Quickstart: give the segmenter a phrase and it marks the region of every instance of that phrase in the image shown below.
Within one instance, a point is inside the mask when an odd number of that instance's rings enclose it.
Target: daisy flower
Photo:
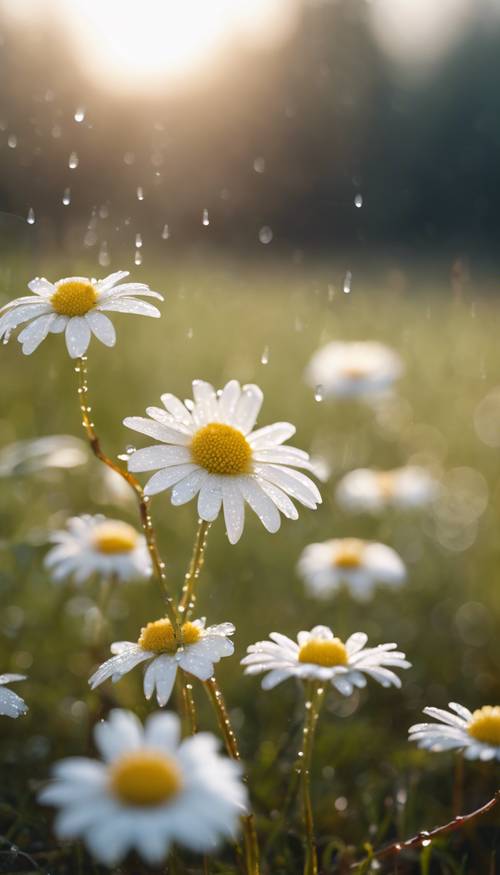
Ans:
[[[196,852],[213,852],[222,839],[234,838],[238,828],[238,817],[246,811],[247,796],[238,764],[218,754],[218,741],[210,733],[199,733],[180,742],[180,720],[173,713],[155,713],[147,719],[144,728],[134,713],[118,709],[111,711],[109,718],[94,727],[94,738],[102,760],[78,757],[62,760],[55,765],[53,772],[54,779],[39,795],[40,802],[58,807],[55,823],[55,832],[61,840],[82,838],[92,855],[99,861],[111,867],[118,863],[133,849],[150,865],[158,865],[165,859],[174,841]]]
[[[149,289],[148,284],[132,282],[120,282],[129,275],[129,271],[118,271],[101,280],[84,277],[67,277],[52,283],[44,278],[35,278],[27,285],[33,294],[15,299],[0,309],[0,338],[8,338],[13,330],[23,323],[29,323],[18,336],[24,354],[28,355],[35,351],[49,333],[65,333],[67,350],[72,358],[78,358],[86,354],[92,334],[106,346],[113,347],[116,340],[115,328],[106,313],[111,312],[128,313],[154,317],[161,315],[157,308],[137,297],[153,297],[163,301],[162,295]]]
[[[346,474],[340,481],[336,490],[336,500],[343,509],[352,512],[362,511],[378,513],[388,507],[400,509],[414,509],[424,507],[436,498],[439,490],[438,484],[434,477],[422,467],[409,465],[396,469],[385,471],[366,469],[356,469]]]
[[[380,343],[372,341],[362,342],[345,342],[333,341],[316,351],[312,357],[305,373],[307,382],[314,387],[321,386],[322,397],[358,397],[378,395],[390,389],[403,372],[403,365],[399,356],[395,351]]]
[[[366,674],[385,687],[402,685],[399,678],[388,666],[406,670],[411,664],[405,659],[405,654],[397,651],[394,642],[366,649],[367,634],[359,632],[351,635],[345,643],[335,636],[330,628],[319,625],[309,631],[298,632],[297,643],[284,635],[274,632],[270,634],[271,641],[261,641],[247,648],[248,655],[240,662],[245,666],[245,674],[256,674],[268,672],[262,682],[262,688],[268,690],[290,677],[330,683],[343,695],[350,696],[354,687],[363,688],[366,684]]]
[[[150,406],[146,411],[149,417],[129,417],[123,421],[127,427],[156,439],[162,443],[135,451],[128,460],[130,472],[157,471],[146,484],[145,493],[150,496],[172,487],[172,504],[181,506],[198,494],[198,516],[205,521],[215,521],[222,507],[229,541],[234,545],[241,536],[244,524],[244,503],[248,503],[268,531],[274,533],[279,529],[281,521],[280,512],[289,519],[297,519],[298,512],[290,496],[312,510],[321,502],[320,493],[311,479],[296,469],[310,467],[308,453],[282,444],[296,432],[293,425],[282,421],[253,431],[263,400],[262,391],[255,385],[241,386],[236,380],[229,381],[219,393],[207,382],[195,380],[193,384],[194,401],[182,402],[170,393],[160,396],[165,409]]]
[[[485,760],[500,759],[500,706],[486,705],[472,712],[461,704],[449,702],[450,711],[433,707],[426,707],[423,712],[437,721],[433,723],[422,723],[413,725],[409,731],[409,740],[417,743],[419,747],[436,752],[440,752],[455,749],[463,751],[465,758],[471,760],[476,759]]]
[[[377,582],[396,588],[406,580],[406,568],[400,556],[391,548],[381,543],[369,542],[354,538],[328,540],[321,543],[314,543],[307,546],[302,553],[297,566],[298,571],[304,580],[309,593],[319,598],[327,598],[338,590],[343,583],[347,586],[352,596],[361,601],[369,600],[372,596]]]
[[[123,521],[110,519],[102,515],[84,515],[68,519],[66,529],[57,531],[50,536],[55,545],[45,557],[45,564],[56,582],[72,577],[79,585],[96,573],[103,579],[117,578],[122,581],[150,577],[153,571],[145,537],[141,535],[131,526]]]
[[[142,630],[137,642],[117,642],[111,645],[111,652],[115,655],[101,665],[89,680],[92,690],[110,677],[114,683],[139,664],[150,661],[144,675],[144,692],[147,700],[151,698],[156,688],[157,703],[160,707],[165,706],[170,698],[178,667],[204,681],[209,679],[214,674],[214,665],[223,657],[232,655],[235,647],[229,637],[235,632],[235,627],[229,622],[205,628],[205,618],[182,624],[182,643],[177,644],[174,637],[172,626],[167,618],[148,623]]]
[[[0,715],[15,718],[25,714],[29,708],[21,697],[9,689],[4,684],[25,680],[26,676],[18,674],[4,674],[0,676]]]

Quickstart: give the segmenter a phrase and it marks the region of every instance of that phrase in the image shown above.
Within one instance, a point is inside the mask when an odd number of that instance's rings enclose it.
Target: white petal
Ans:
[[[105,345],[109,347],[114,347],[116,340],[116,333],[113,325],[110,319],[102,313],[92,309],[85,317],[90,326],[93,334]]]
[[[263,402],[263,394],[261,389],[252,383],[244,386],[233,416],[233,424],[240,428],[245,435],[251,432],[253,428]]]
[[[187,447],[175,446],[155,445],[135,451],[130,457],[128,463],[128,469],[132,472],[140,472],[154,470],[160,468],[166,468],[174,465],[187,464],[192,461],[191,454]]]
[[[90,328],[85,317],[77,316],[69,319],[67,324],[65,333],[67,349],[71,358],[77,358],[83,356],[87,350],[91,336]]]
[[[274,533],[279,530],[281,523],[281,518],[278,510],[276,506],[269,496],[263,492],[255,479],[250,477],[241,477],[239,480],[239,488],[244,498],[258,517],[264,526],[269,532]]]
[[[0,318],[0,338],[7,332],[12,330],[21,324],[37,317],[43,315],[53,312],[49,304],[45,303],[40,303],[40,298],[33,298],[33,304],[27,304],[24,306],[16,307],[4,313]]]
[[[244,523],[244,501],[238,486],[234,483],[232,478],[226,477],[223,481],[223,504],[224,516],[228,538],[231,544],[235,544],[240,538],[243,531]]]
[[[101,292],[110,289],[117,283],[121,280],[129,276],[129,271],[117,271],[100,280],[96,283],[96,287],[100,293]]]
[[[55,288],[53,283],[51,283],[46,279],[42,277],[37,277],[32,280],[27,284],[29,289],[36,294],[44,297],[49,296],[54,293]]]
[[[183,446],[189,442],[189,437],[178,430],[145,417],[134,416],[126,417],[123,422],[125,426],[133,430],[154,438],[168,444]]]
[[[190,427],[193,425],[191,413],[187,409],[183,403],[175,396],[169,393],[166,393],[161,396],[161,400],[165,407],[168,413],[170,413],[173,417],[184,425]]]
[[[185,478],[190,473],[197,470],[195,464],[181,464],[183,465],[174,466],[161,470],[154,474],[147,482],[144,490],[146,495],[151,496],[163,491],[169,488]]]
[[[193,418],[197,425],[204,425],[208,423],[216,421],[218,414],[218,406],[216,394],[214,387],[207,382],[200,380],[194,380],[192,384],[193,390],[193,396],[195,403],[195,408],[193,412]]]
[[[22,350],[25,355],[29,355],[36,350],[46,337],[52,324],[57,317],[52,313],[47,315],[42,315],[37,318],[21,331],[18,337],[18,341],[22,344]]]
[[[113,709],[107,720],[96,724],[94,728],[94,736],[96,744],[101,754],[106,761],[111,762],[123,754],[136,750],[142,746],[143,736],[142,726],[139,720],[132,712],[119,709]]]
[[[206,479],[211,475],[204,469],[196,469],[173,487],[171,497],[172,504],[178,506],[186,503],[191,500],[201,487]]]
[[[157,318],[161,316],[160,311],[152,305],[146,302],[132,298],[112,298],[98,305],[98,309],[102,311],[109,311],[127,313],[137,315],[142,315]]]
[[[222,481],[218,478],[211,475],[205,482],[200,490],[198,498],[198,514],[201,519],[208,521],[214,521],[217,517],[220,511],[222,503]]]
[[[281,444],[295,434],[296,428],[292,424],[285,422],[279,422],[268,426],[263,427],[248,435],[247,439],[254,450],[267,448]]]
[[[232,423],[235,410],[241,395],[241,390],[239,382],[235,380],[230,380],[225,386],[222,391],[218,400],[218,405],[219,421],[226,423]]]
[[[259,479],[258,482],[260,487],[271,499],[286,518],[294,520],[298,518],[299,514],[294,504],[284,491],[277,486],[265,480]]]

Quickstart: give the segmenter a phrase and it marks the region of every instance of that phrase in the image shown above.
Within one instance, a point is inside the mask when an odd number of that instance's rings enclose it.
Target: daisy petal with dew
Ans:
[[[214,673],[214,664],[219,662],[221,658],[232,655],[235,647],[230,639],[235,630],[231,622],[205,627],[205,618],[185,623],[181,626],[181,640],[176,642],[170,620],[162,619],[148,623],[142,630],[137,642],[117,642],[111,645],[112,657],[101,665],[88,681],[92,690],[110,678],[115,683],[139,664],[148,662],[144,677],[144,691],[146,699],[150,699],[156,690],[157,703],[161,707],[166,705],[170,697],[179,668],[203,681],[212,677]]]
[[[500,706],[485,705],[472,712],[464,706],[457,703],[450,702],[448,706],[450,710],[428,707],[424,708],[424,713],[436,722],[415,724],[409,728],[409,740],[416,743],[421,748],[435,752],[441,752],[449,750],[461,750],[466,759],[487,761],[495,759],[500,761]]]
[[[0,676],[0,715],[15,718],[25,714],[28,710],[28,707],[23,699],[4,685],[14,682],[21,681],[26,679],[25,675],[15,674],[4,674]]]
[[[213,852],[223,840],[234,840],[238,831],[239,817],[247,811],[247,796],[239,764],[219,755],[217,738],[208,733],[200,733],[180,741],[180,719],[170,712],[150,715],[143,726],[132,712],[116,709],[94,728],[94,738],[102,760],[78,757],[62,760],[53,767],[53,779],[38,795],[42,803],[56,807],[55,833],[62,840],[82,839],[93,857],[107,866],[115,866],[131,851],[135,851],[149,866],[159,866],[166,858],[174,842],[198,853]]]
[[[397,589],[406,581],[405,564],[395,550],[386,545],[354,538],[343,538],[308,545],[303,551],[298,562],[297,569],[304,581],[307,591],[316,598],[327,599],[343,585],[347,587],[351,595],[359,601],[367,601],[373,596],[377,583]]]
[[[234,545],[241,536],[244,525],[244,508],[247,503],[270,533],[279,530],[282,514],[293,520],[298,516],[294,500],[314,510],[321,501],[320,493],[313,481],[298,469],[311,470],[308,453],[283,443],[296,432],[294,426],[288,423],[278,423],[255,430],[255,425],[263,400],[262,392],[257,385],[241,385],[235,380],[230,381],[219,393],[208,383],[196,379],[193,383],[194,400],[183,403],[169,393],[162,396],[163,408],[148,407],[146,417],[129,417],[124,420],[126,426],[160,442],[134,452],[129,459],[129,470],[134,473],[156,471],[145,485],[145,494],[150,496],[170,488],[173,505],[183,505],[197,496],[198,517],[210,523],[223,511],[229,541]]]
[[[439,484],[429,471],[419,466],[409,465],[394,470],[384,471],[365,469],[356,469],[346,474],[337,485],[335,496],[340,507],[349,512],[365,512],[377,514],[389,507],[404,510],[424,508],[433,501],[439,493]]]
[[[306,382],[315,387],[321,387],[321,393],[324,398],[332,397],[341,398],[368,398],[386,393],[402,375],[404,369],[400,356],[393,350],[381,343],[373,341],[358,342],[347,342],[333,341],[316,351],[310,361],[305,373]]]
[[[355,688],[363,688],[366,684],[366,676],[370,677],[385,687],[401,687],[400,679],[393,669],[406,669],[411,666],[403,653],[397,651],[397,644],[390,643],[366,649],[367,635],[359,632],[352,635],[344,642],[335,636],[331,629],[325,626],[316,626],[310,631],[299,631],[296,642],[281,633],[270,633],[270,640],[257,642],[247,648],[247,655],[240,663],[245,666],[245,674],[251,675],[265,673],[261,688],[268,690],[290,677],[296,677],[304,681],[329,682],[341,695],[350,696]]]
[[[115,312],[144,315],[157,318],[161,315],[156,307],[141,300],[142,297],[152,297],[162,301],[163,297],[160,293],[153,291],[144,283],[120,282],[129,275],[129,271],[118,271],[103,279],[99,279],[78,276],[62,278],[53,284],[44,278],[36,278],[27,285],[33,294],[13,300],[0,309],[0,339],[8,339],[12,331],[25,324],[18,337],[24,354],[28,355],[35,351],[49,333],[65,333],[67,350],[72,358],[79,358],[86,354],[92,334],[105,346],[114,346],[116,339],[115,328],[106,313]]]

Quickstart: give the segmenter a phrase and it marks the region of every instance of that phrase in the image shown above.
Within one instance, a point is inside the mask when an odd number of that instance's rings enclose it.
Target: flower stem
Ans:
[[[91,408],[88,403],[88,386],[87,357],[82,357],[76,360],[75,371],[78,376],[78,393],[83,426],[91,448],[95,456],[108,467],[124,479],[135,493],[139,505],[140,517],[153,567],[163,591],[166,605],[166,610],[177,638],[180,633],[176,606],[168,587],[164,563],[159,552],[158,546],[149,508],[149,497],[145,495],[142,487],[138,480],[125,468],[115,462],[103,452],[91,415]]]
[[[192,685],[189,681],[189,675],[185,676],[183,672],[182,672],[180,680],[181,693],[183,709],[185,714],[187,723],[189,730],[189,734],[194,735],[197,733],[197,719],[196,708],[193,693]]]
[[[318,869],[317,854],[314,833],[314,823],[313,812],[310,794],[310,772],[315,732],[324,695],[324,687],[312,681],[306,689],[305,716],[302,740],[302,748],[299,754],[303,817],[305,833],[305,856],[304,875],[318,875]]]
[[[215,678],[214,676],[204,683],[208,696],[214,708],[226,748],[230,758],[241,763],[241,759],[236,738],[225,703],[224,698]],[[246,875],[259,875],[260,870],[258,842],[253,813],[241,817],[245,853]],[[245,784],[248,780],[244,776]]]
[[[179,613],[186,623],[192,614],[196,601],[195,586],[203,566],[208,534],[211,523],[200,519],[198,523],[198,527],[193,548],[193,552],[188,570],[186,574],[181,598],[178,609]]]

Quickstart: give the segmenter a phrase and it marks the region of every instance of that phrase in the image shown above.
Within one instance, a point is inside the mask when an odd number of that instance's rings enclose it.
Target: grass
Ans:
[[[290,681],[269,694],[261,691],[257,679],[244,678],[238,663],[248,645],[275,629],[292,635],[319,622],[331,625],[342,638],[361,628],[373,642],[396,640],[414,663],[400,692],[372,685],[348,701],[330,694],[321,718],[313,766],[313,792],[323,873],[346,872],[346,849],[405,837],[449,818],[458,790],[453,756],[425,754],[409,747],[405,734],[427,703],[442,706],[452,699],[474,707],[500,701],[500,641],[495,629],[500,610],[500,463],[498,451],[480,441],[473,424],[477,405],[498,382],[500,304],[476,291],[473,302],[452,303],[444,283],[430,294],[427,279],[417,279],[410,297],[360,278],[349,296],[340,292],[340,271],[322,263],[307,270],[274,263],[261,270],[252,265],[211,261],[166,269],[158,262],[140,268],[146,282],[168,293],[161,321],[117,316],[118,342],[113,352],[94,342],[89,355],[90,396],[97,428],[107,452],[117,456],[134,437],[120,424],[126,415],[140,414],[166,390],[188,398],[191,378],[202,377],[219,386],[232,377],[260,384],[266,397],[259,424],[287,419],[298,425],[294,444],[328,459],[333,476],[322,488],[324,504],[317,512],[302,510],[298,522],[284,522],[278,535],[269,536],[250,512],[242,541],[231,548],[220,521],[212,528],[199,593],[198,610],[213,622],[230,619],[237,625],[237,659],[225,660],[218,671],[251,771],[251,788],[266,855],[266,871],[281,875],[301,871],[300,821],[293,804],[284,831],[277,829],[300,737],[301,693]],[[89,643],[88,617],[97,594],[96,583],[77,590],[52,585],[42,565],[48,532],[74,513],[99,512],[137,522],[134,502],[108,493],[100,465],[90,457],[85,467],[4,478],[0,494],[0,670],[25,672],[30,679],[17,688],[31,705],[28,717],[15,721],[3,719],[0,831],[5,837],[5,853],[0,847],[0,872],[38,871],[31,862],[8,851],[11,842],[31,855],[43,872],[59,875],[97,871],[78,847],[60,848],[50,834],[50,812],[38,810],[33,796],[55,758],[91,752],[91,724],[111,704],[135,708],[142,718],[153,708],[144,702],[138,669],[115,687],[89,694],[87,679],[103,652]],[[32,357],[24,358],[15,340],[2,349],[0,444],[52,434],[80,434],[76,379],[60,338],[53,336]],[[306,599],[294,566],[303,547],[310,542],[345,535],[374,538],[395,546],[409,564],[409,584],[399,592],[378,591],[370,606],[359,606],[343,591],[332,603]],[[379,339],[398,349],[407,364],[397,399],[381,412],[351,403],[318,402],[302,378],[303,368],[318,345],[332,339]],[[386,515],[378,519],[343,515],[333,500],[334,485],[340,474],[357,466],[394,467],[411,459],[429,465],[454,488],[442,514]],[[499,837],[493,816],[469,830],[382,868],[382,872],[483,875],[494,870]],[[194,504],[175,510],[163,494],[153,502],[153,514],[172,585],[178,591],[189,557],[196,524]],[[137,639],[139,626],[161,614],[160,592],[153,583],[126,585],[111,599],[108,640]],[[495,765],[466,764],[461,802],[463,812],[485,802],[498,786]],[[11,274],[17,285],[6,297],[23,294],[24,269],[14,263]],[[213,871],[236,871],[227,848]],[[199,871],[198,862],[181,854],[178,872]],[[198,693],[202,724],[215,729],[211,713]],[[66,272],[64,264],[46,266],[48,275]],[[83,263],[68,272],[93,271]]]

